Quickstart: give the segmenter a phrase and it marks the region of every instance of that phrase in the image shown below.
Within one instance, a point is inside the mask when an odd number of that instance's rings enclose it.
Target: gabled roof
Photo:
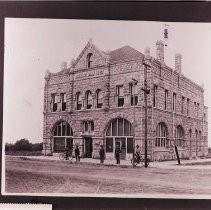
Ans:
[[[144,55],[138,51],[133,48],[129,46],[124,46],[120,48],[109,52],[110,57],[110,61],[111,63],[115,63],[119,61],[130,60],[143,59],[144,57]]]

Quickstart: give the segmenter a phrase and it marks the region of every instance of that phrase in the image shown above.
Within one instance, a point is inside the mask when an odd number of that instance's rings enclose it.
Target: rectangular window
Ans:
[[[62,109],[62,111],[65,111],[66,109],[66,94],[65,93],[61,93]]]
[[[55,153],[57,151],[64,151],[65,149],[65,138],[61,137],[54,137],[54,149]]]
[[[187,98],[187,116],[189,116],[189,112],[190,100],[191,99]]]
[[[138,101],[138,91],[137,84],[130,84],[129,87],[131,102],[131,106],[136,105],[137,105]],[[135,100],[135,104],[133,103]]]
[[[134,148],[133,143],[133,138],[127,138],[127,153],[133,153]]]
[[[181,113],[184,114],[184,104],[185,98],[182,96],[181,111]]]
[[[106,138],[106,152],[113,152],[113,138]]]
[[[99,90],[97,93],[97,108],[102,108],[103,104],[103,98],[102,91]]]
[[[157,87],[158,86],[154,85],[153,96],[153,107],[157,107]]]
[[[124,91],[123,86],[117,86],[116,92],[117,90],[118,103],[118,107],[122,107],[124,104]]]
[[[164,109],[167,110],[167,106],[168,96],[168,90],[165,90],[165,96]]]
[[[56,94],[52,94],[52,98],[53,108],[53,112],[56,112],[57,110],[57,105],[58,99]]]
[[[173,112],[176,112],[176,93],[173,93],[173,104],[172,102],[173,108],[172,106]]]

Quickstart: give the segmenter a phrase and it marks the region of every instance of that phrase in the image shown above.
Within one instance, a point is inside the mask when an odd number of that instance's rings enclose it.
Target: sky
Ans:
[[[167,24],[169,34],[168,45],[165,49],[165,62],[169,67],[174,68],[175,64],[175,53],[182,53],[182,71],[184,75],[200,85],[203,83],[205,91],[205,105],[211,108],[211,84],[210,80],[211,62],[211,23],[192,23],[133,21],[85,20],[45,19],[37,19],[5,18],[5,25],[4,83],[4,87],[3,130],[3,141],[12,143],[22,138],[26,138],[33,142],[42,142],[43,130],[43,123],[44,77],[46,70],[53,72],[57,72],[60,70],[61,62],[66,61],[70,65],[72,58],[76,59],[91,37],[93,43],[100,49],[104,51],[117,49],[123,46],[128,45],[143,53],[146,47],[150,47],[151,55],[155,57],[157,40],[163,40],[164,25]],[[211,123],[209,126],[209,146],[211,146]],[[208,118],[208,122],[211,122],[211,115],[209,109]]]

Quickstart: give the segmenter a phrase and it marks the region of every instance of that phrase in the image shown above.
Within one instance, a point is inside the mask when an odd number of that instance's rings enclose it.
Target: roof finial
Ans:
[[[90,38],[89,41],[90,44],[92,44],[92,38]]]

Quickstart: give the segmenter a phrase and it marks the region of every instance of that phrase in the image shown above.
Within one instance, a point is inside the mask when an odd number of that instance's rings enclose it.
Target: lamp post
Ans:
[[[145,148],[144,157],[145,163],[145,167],[146,169],[148,165],[147,158],[147,148],[148,150],[147,140],[148,130],[147,125],[148,111],[148,107],[147,96],[150,92],[149,88],[148,90],[147,87],[147,67],[150,67],[150,64],[145,62],[143,63],[144,67],[144,88],[141,89],[144,91],[144,95],[145,111]]]
[[[136,79],[132,78],[132,82],[133,80],[132,85],[131,92],[133,88],[133,96],[132,100],[133,104],[133,123],[134,121],[133,125],[134,123],[133,128],[134,126],[133,133],[133,159],[134,161],[135,149],[135,86],[138,82]]]

